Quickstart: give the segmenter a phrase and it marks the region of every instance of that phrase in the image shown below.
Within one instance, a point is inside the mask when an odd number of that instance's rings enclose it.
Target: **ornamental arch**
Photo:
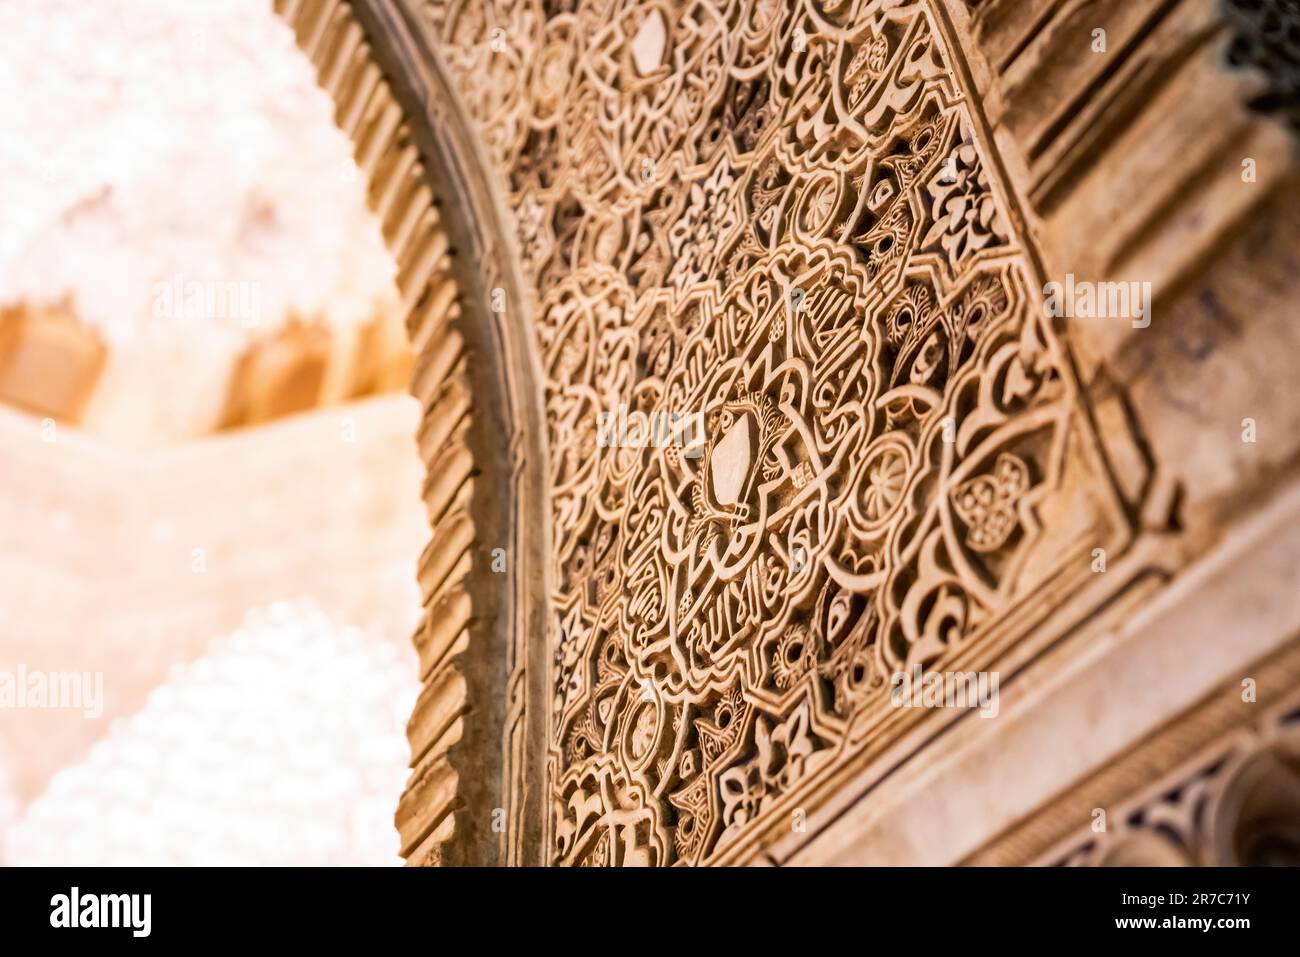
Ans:
[[[1267,382],[1278,370],[1269,348],[1296,339],[1278,318],[1294,302],[1295,156],[1282,119],[1294,118],[1294,85],[1276,41],[1286,30],[1251,6],[1206,0],[1078,5],[1000,0],[573,0],[275,0],[335,101],[393,253],[418,364],[412,389],[426,409],[419,437],[433,538],[420,563],[427,615],[416,637],[425,689],[409,724],[414,770],[396,818],[411,863],[614,864],[1101,862],[1131,854],[1204,859],[1211,845],[1251,861],[1289,844],[1230,823],[1171,850],[1145,834],[1133,803],[1147,774],[1195,780],[1195,750],[1247,727],[1260,744],[1216,800],[1224,820],[1291,820],[1247,784],[1290,780],[1283,676],[1293,670],[1300,617],[1295,595],[1297,402]],[[966,708],[899,708],[890,687],[916,670],[1000,676],[999,720]],[[1134,291],[1121,315],[1051,314],[1043,302],[1051,286]],[[693,416],[703,423],[698,443],[649,440],[601,427],[632,416]],[[1120,808],[1131,842],[1098,848],[1080,839],[1096,806]],[[1245,673],[1268,675],[1269,715],[1228,699]],[[1244,419],[1272,424],[1275,444],[1246,449]],[[1222,387],[1213,403],[1202,400],[1207,375]]]
[[[544,528],[522,518],[541,505],[539,427],[530,344],[519,334],[529,301],[515,267],[516,253],[478,147],[434,53],[394,6],[380,3],[302,2],[275,3],[336,103],[335,120],[354,142],[356,160],[370,181],[368,198],[398,265],[397,283],[417,363],[411,388],[425,410],[416,443],[429,471],[423,492],[433,536],[418,565],[426,612],[415,637],[424,688],[408,726],[413,773],[396,815],[404,857],[424,863],[505,863],[507,847],[536,842],[509,790],[527,780],[522,703],[527,693],[518,638],[540,630],[533,602],[545,547]],[[504,818],[498,808],[511,811],[511,834],[492,829]]]

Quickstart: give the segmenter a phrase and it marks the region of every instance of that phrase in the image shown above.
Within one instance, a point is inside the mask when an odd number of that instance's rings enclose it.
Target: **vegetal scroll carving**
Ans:
[[[1065,356],[1039,306],[1037,279],[930,0],[471,2],[430,5],[427,9],[508,186],[527,266],[539,293],[537,336],[549,430],[552,540],[549,860],[559,864],[706,863],[780,815],[822,772],[851,758],[882,725],[890,673],[934,662],[995,632],[1007,611],[1074,559],[1053,538],[1046,514],[1074,534],[1101,527],[1093,486],[1105,486],[1081,439],[1087,428]],[[703,445],[599,440],[598,416],[619,409],[700,417]]]

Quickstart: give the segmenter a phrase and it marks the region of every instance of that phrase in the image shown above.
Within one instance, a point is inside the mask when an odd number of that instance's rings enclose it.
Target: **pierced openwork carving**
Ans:
[[[1224,739],[1198,759],[1172,772],[1121,807],[1115,808],[1104,832],[1084,831],[1064,850],[1058,852],[1049,862],[1069,866],[1295,866],[1300,864],[1300,732],[1300,699],[1293,694],[1288,706]]]
[[[1252,108],[1264,113],[1274,114],[1300,133],[1300,3],[1295,0],[1222,0],[1225,19],[1233,33],[1226,57],[1231,66],[1258,71],[1264,79],[1265,88],[1250,104]]]
[[[549,861],[568,864],[697,863],[720,860],[740,839],[789,816],[823,776],[899,724],[886,694],[890,673],[977,652],[986,660],[1015,633],[1008,614],[1040,589],[1066,587],[1088,573],[1087,551],[1119,540],[1066,357],[1039,309],[1038,280],[930,2],[484,3],[477,1],[427,7],[495,159],[506,172],[527,265],[540,293],[537,334],[551,450],[552,567]],[[601,413],[624,422],[675,416],[703,424],[698,443],[602,432]]]

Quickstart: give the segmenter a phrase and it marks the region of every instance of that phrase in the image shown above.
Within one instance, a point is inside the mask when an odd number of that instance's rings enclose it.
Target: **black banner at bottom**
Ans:
[[[761,869],[647,873],[540,870],[394,870],[52,869],[0,871],[0,919],[11,934],[72,938],[80,945],[197,942],[205,944],[249,943],[401,945],[407,939],[421,948],[462,947],[468,934],[552,943],[606,930],[649,940],[725,939],[730,934],[756,935],[768,946],[808,946],[835,931],[827,921],[857,925],[863,944],[952,934],[970,944],[989,932],[1000,938],[1037,934],[1047,924],[1061,940],[1198,935],[1229,946],[1251,933],[1287,934],[1294,925],[1300,870],[1020,869]]]

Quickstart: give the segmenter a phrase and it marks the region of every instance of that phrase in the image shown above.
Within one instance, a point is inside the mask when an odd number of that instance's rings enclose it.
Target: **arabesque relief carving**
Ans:
[[[549,432],[552,530],[549,862],[566,864],[707,863],[771,820],[784,826],[816,780],[892,728],[890,674],[971,654],[991,656],[1025,626],[1010,614],[1043,588],[1065,589],[1089,574],[1090,549],[1122,546],[1124,538],[1062,345],[1042,315],[1038,278],[931,2],[472,3],[428,5],[445,55],[508,182],[523,251],[540,300],[536,330]],[[700,420],[697,443],[600,434],[601,413]]]

